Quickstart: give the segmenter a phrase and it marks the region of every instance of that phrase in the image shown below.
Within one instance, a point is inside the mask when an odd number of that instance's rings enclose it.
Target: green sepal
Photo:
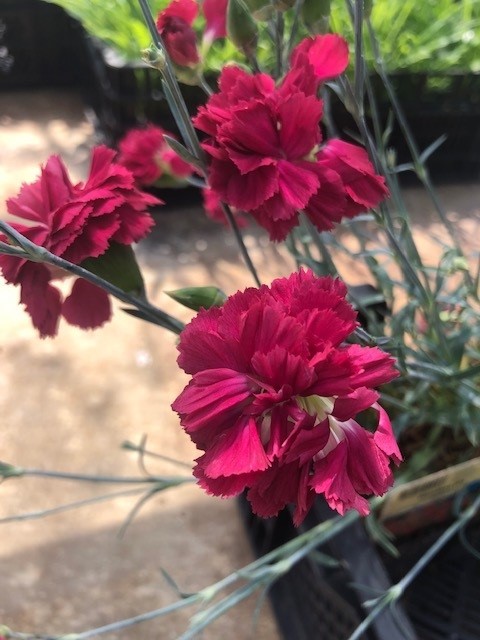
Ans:
[[[0,478],[19,477],[24,476],[24,471],[22,468],[0,461]]]
[[[135,255],[131,246],[116,243],[112,243],[105,253],[97,258],[89,258],[82,262],[81,266],[91,272],[110,283],[116,286],[125,292],[141,296],[144,292],[144,283]]]

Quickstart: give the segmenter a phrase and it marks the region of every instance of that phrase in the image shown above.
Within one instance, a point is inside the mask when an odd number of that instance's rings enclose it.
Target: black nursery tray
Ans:
[[[430,157],[427,164],[434,178],[444,181],[472,179],[480,177],[480,155],[478,150],[480,143],[480,74],[455,72],[440,74],[405,72],[397,72],[388,76],[419,148],[422,152],[442,136],[446,134],[446,140]],[[392,110],[385,87],[377,75],[372,74],[370,78],[377,103],[382,128],[386,127]],[[354,121],[335,94],[332,94],[332,118],[339,132],[357,132]],[[396,150],[398,164],[410,162],[411,156],[399,123],[394,118],[388,146]],[[371,119],[368,115],[369,125],[373,127]]]
[[[0,90],[25,90],[55,87],[77,87],[82,85],[85,79],[85,58],[83,28],[60,7],[38,0],[0,0]]]
[[[366,615],[361,603],[384,591],[397,582],[415,563],[443,531],[444,527],[432,527],[400,540],[397,546],[401,555],[396,559],[378,549],[367,535],[362,523],[358,521],[318,550],[340,561],[336,567],[328,567],[315,561],[314,555],[304,558],[274,584],[269,593],[282,636],[286,640],[346,640]],[[388,608],[379,616],[361,639],[368,640],[479,640],[480,636],[480,561],[475,560],[457,538],[447,545],[415,580],[393,612]],[[284,510],[277,518],[263,520],[252,514],[249,503],[242,497],[239,503],[246,529],[255,553],[259,556],[294,538],[298,532],[294,527],[288,510]],[[332,516],[332,512],[322,500],[318,499],[300,532]],[[480,544],[480,527],[478,521],[469,528],[469,541],[474,546]]]
[[[177,134],[178,130],[163,93],[160,72],[141,62],[126,62],[113,50],[91,38],[87,38],[87,47],[93,80],[89,100],[96,117],[98,126],[107,144],[114,146],[123,135],[131,128],[151,122]],[[204,92],[198,87],[182,85],[181,88],[190,113],[194,115],[199,105],[207,101]]]

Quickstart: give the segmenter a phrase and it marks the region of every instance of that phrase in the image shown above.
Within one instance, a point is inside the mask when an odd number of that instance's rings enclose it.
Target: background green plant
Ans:
[[[461,71],[480,72],[480,0],[472,0],[373,0],[371,20],[379,42],[383,60],[388,71],[442,72]],[[351,20],[343,1],[333,0],[331,4],[331,27],[334,32],[341,33],[353,45],[354,38]],[[366,45],[365,54],[368,67],[373,68],[374,57],[371,46]]]
[[[61,7],[80,22],[88,33],[107,45],[112,47],[127,60],[138,60],[141,55],[141,51],[149,46],[151,39],[140,9],[137,0],[103,0],[96,2],[89,0],[44,0]],[[152,11],[158,12],[168,4],[170,0],[150,0]]]
[[[384,62],[388,71],[444,72],[461,71],[480,72],[480,0],[421,0],[374,0],[371,17],[372,23],[378,38]],[[97,2],[90,0],[45,0],[61,7],[82,23],[87,32],[113,48],[128,61],[138,60],[141,51],[149,46],[151,39],[136,0],[104,0]],[[243,60],[232,43],[227,41],[216,41],[207,55],[207,70],[218,72],[227,61]],[[351,21],[344,3],[340,0],[332,0],[330,29],[344,35],[353,46],[353,33]],[[264,36],[260,41],[257,55],[261,61],[268,64],[271,53],[271,43]],[[150,6],[154,15],[168,4],[169,0],[150,0]],[[371,48],[366,45],[365,52],[368,67],[373,68],[374,57]]]

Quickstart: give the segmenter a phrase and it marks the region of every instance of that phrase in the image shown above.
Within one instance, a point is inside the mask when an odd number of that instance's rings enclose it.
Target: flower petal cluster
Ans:
[[[344,70],[349,60],[345,41],[338,36],[329,35],[303,41],[294,54],[292,68],[279,86],[266,74],[251,75],[236,66],[224,68],[219,80],[219,89],[199,111],[193,123],[209,137],[201,144],[209,157],[209,185],[219,196],[221,200],[238,209],[250,212],[261,226],[267,230],[272,240],[283,240],[298,223],[299,213],[303,210],[319,231],[329,230],[345,216],[349,217],[358,213],[359,207],[350,206],[353,200],[362,209],[371,208],[387,195],[384,179],[376,174],[364,149],[338,141],[330,141],[323,147],[320,125],[324,104],[315,96],[320,83]],[[341,162],[336,159],[336,149],[342,149]],[[354,197],[348,188],[353,184]]]
[[[383,494],[394,482],[389,462],[399,463],[401,459],[388,416],[378,403],[375,387],[396,377],[393,358],[377,348],[344,343],[357,325],[356,313],[346,300],[346,286],[340,281],[329,277],[319,278],[309,271],[301,271],[257,289],[251,288],[230,297],[222,307],[202,310],[187,326],[180,338],[178,364],[193,378],[171,406],[179,413],[183,427],[203,454],[198,458],[194,473],[202,487],[210,494],[227,497],[236,495],[248,488],[247,496],[255,513],[264,517],[274,516],[288,503],[295,504],[295,521],[298,525],[308,512],[316,494],[324,494],[329,505],[341,514],[352,508],[365,515],[369,510],[365,496]],[[369,407],[377,417],[376,431],[371,432],[362,427],[355,417]]]
[[[199,63],[200,59],[197,44],[196,35],[192,25],[198,13],[198,6],[196,0],[173,0],[167,7],[158,14],[156,25],[160,34],[162,37],[169,55],[174,63],[180,66],[189,67],[194,67]]]
[[[175,136],[159,127],[149,123],[146,127],[132,129],[126,133],[119,143],[119,150],[118,163],[128,169],[133,175],[139,186],[150,186],[165,175],[181,179],[188,177],[193,173],[193,168],[175,153],[164,140],[164,135]]]
[[[84,184],[72,184],[62,160],[56,156],[51,156],[42,169],[40,177],[32,184],[24,184],[18,195],[6,201],[9,213],[24,220],[28,224],[12,223],[13,227],[33,242],[44,247],[54,254],[76,264],[81,264],[87,259],[100,257],[114,244],[130,245],[144,237],[153,225],[153,220],[146,210],[148,206],[161,203],[158,199],[136,189],[132,174],[125,168],[114,162],[115,152],[101,145],[93,150],[89,176]],[[104,291],[84,280],[76,279],[66,299],[52,281],[65,278],[66,274],[45,264],[0,255],[0,267],[7,282],[21,286],[20,300],[24,305],[41,337],[56,335],[61,315],[71,324],[86,329],[92,329],[102,325],[110,318],[111,312],[109,297]]]

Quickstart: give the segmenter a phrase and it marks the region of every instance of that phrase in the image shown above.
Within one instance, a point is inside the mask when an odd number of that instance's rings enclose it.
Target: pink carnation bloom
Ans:
[[[204,0],[202,7],[206,23],[204,36],[205,40],[211,42],[219,38],[225,38],[227,34],[226,31],[226,17],[228,0]]]
[[[191,67],[197,65],[200,59],[197,47],[196,35],[191,25],[195,19],[198,13],[198,7],[195,0],[173,0],[166,8],[159,13],[156,24],[160,34],[162,37],[169,55],[174,63],[180,66],[184,66]]]
[[[288,503],[295,504],[295,524],[299,524],[310,509],[316,494],[324,494],[329,505],[341,514],[352,508],[365,515],[370,511],[365,496],[383,494],[394,483],[389,461],[399,464],[401,459],[388,416],[377,402],[379,395],[373,388],[397,377],[393,359],[378,348],[346,344],[345,340],[357,326],[356,313],[345,298],[347,292],[344,284],[329,277],[319,278],[305,270],[257,289],[251,288],[230,297],[223,306],[200,311],[181,334],[178,363],[193,378],[173,404],[187,433],[203,454],[198,458],[194,473],[202,487],[210,494],[227,497],[236,495],[248,488],[247,496],[255,513],[264,517],[274,516]],[[371,407],[378,418],[375,432],[365,430],[356,419],[357,414]]]
[[[10,214],[28,221],[29,225],[13,223],[13,227],[35,243],[46,248],[52,253],[75,264],[80,264],[88,258],[96,258],[105,253],[112,243],[130,245],[144,237],[153,225],[153,220],[146,210],[149,205],[161,203],[158,199],[136,190],[132,173],[114,162],[115,152],[103,146],[93,150],[89,177],[84,184],[73,185],[59,156],[51,156],[42,169],[40,177],[33,183],[23,185],[19,194],[6,202]],[[59,289],[52,285],[52,281],[65,278],[67,273],[49,266],[1,254],[0,267],[7,282],[21,286],[20,302],[24,305],[41,337],[56,335],[61,315],[71,324],[86,329],[98,328],[110,318],[111,311],[108,293],[84,280],[76,279],[68,296],[64,299]]]
[[[298,223],[299,212],[304,211],[319,231],[329,230],[345,216],[357,215],[359,209],[349,206],[351,199],[344,178],[351,183],[351,169],[360,155],[363,169],[355,176],[356,202],[367,209],[377,205],[388,193],[382,177],[376,175],[365,151],[352,145],[342,146],[342,162],[331,162],[331,156],[337,147],[331,146],[327,155],[322,151],[320,126],[323,104],[315,95],[319,82],[338,73],[346,67],[344,41],[335,35],[333,42],[325,36],[312,41],[309,50],[322,58],[323,63],[318,69],[311,63],[299,75],[299,68],[293,67],[280,86],[276,87],[273,78],[265,74],[250,75],[241,69],[233,66],[224,68],[219,81],[219,93],[212,95],[205,106],[200,108],[194,120],[195,126],[209,136],[202,146],[209,156],[209,185],[219,196],[221,200],[238,209],[250,212],[261,226],[267,230],[272,240],[283,240]],[[306,51],[300,51],[295,60],[307,56]],[[343,53],[334,56],[335,46],[340,47]],[[322,49],[328,45],[328,56]],[[353,157],[350,163],[348,149]]]
[[[163,138],[164,134],[175,136],[159,127],[151,124],[144,128],[140,128],[129,130],[119,143],[119,152],[118,163],[127,168],[134,175],[137,185],[142,186],[152,185],[165,174],[173,177],[184,178],[191,175],[193,171],[191,166],[180,158],[168,145]]]

